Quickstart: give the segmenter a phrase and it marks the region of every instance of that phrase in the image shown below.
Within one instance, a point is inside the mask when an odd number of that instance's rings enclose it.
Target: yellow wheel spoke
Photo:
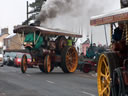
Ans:
[[[108,88],[108,96],[109,96],[110,92],[110,88]]]
[[[107,69],[105,74],[106,76],[110,75],[109,69],[108,71]]]
[[[108,77],[106,80],[109,85],[110,83],[110,79]]]
[[[108,85],[101,91],[100,95],[104,95],[103,94],[109,87],[109,85]]]
[[[107,71],[109,70],[108,67],[108,66],[105,60],[103,60],[103,62]]]
[[[106,75],[101,72],[101,74],[99,74],[103,77],[106,77]]]
[[[101,88],[102,89],[104,89],[104,83],[102,81]]]
[[[108,80],[110,78],[110,74],[109,73],[106,77]]]
[[[105,76],[107,83],[110,83],[110,72],[106,71],[108,72],[105,72]]]

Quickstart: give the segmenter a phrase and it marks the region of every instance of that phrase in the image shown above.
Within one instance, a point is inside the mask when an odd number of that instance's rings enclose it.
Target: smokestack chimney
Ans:
[[[1,35],[8,34],[8,28],[4,28],[2,29],[1,30]]]
[[[128,7],[128,0],[120,0],[121,8],[123,8]]]

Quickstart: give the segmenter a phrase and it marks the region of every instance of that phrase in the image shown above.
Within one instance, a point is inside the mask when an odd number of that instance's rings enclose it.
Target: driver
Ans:
[[[118,27],[114,30],[114,34],[112,36],[112,41],[113,43],[116,42],[120,41],[122,38],[123,31],[124,25],[123,23],[118,23]]]
[[[112,36],[112,49],[115,51],[123,51],[123,50],[125,46],[125,40],[123,40],[124,38],[123,37],[124,33],[123,35],[124,31],[123,33],[124,29],[123,31],[124,27],[124,23],[123,22],[119,22],[118,25],[118,27],[114,30],[114,34]]]

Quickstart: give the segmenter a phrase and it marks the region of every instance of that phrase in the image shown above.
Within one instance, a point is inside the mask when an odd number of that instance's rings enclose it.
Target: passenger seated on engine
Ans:
[[[68,46],[72,46],[72,37],[69,36],[67,42],[68,42]]]
[[[79,39],[74,38],[76,37],[71,37],[69,36],[67,40],[68,46],[75,46],[75,42]]]
[[[43,41],[44,39],[42,46],[44,48],[48,49],[49,45],[49,37],[45,36],[42,38],[44,38]]]

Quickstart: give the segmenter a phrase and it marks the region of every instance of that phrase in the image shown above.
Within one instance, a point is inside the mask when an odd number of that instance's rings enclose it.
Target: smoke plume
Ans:
[[[41,22],[40,25],[41,26],[50,28],[59,29],[70,31],[78,34],[82,34],[84,36],[89,35],[90,28],[89,27],[90,17],[94,15],[100,14],[104,12],[106,10],[108,11],[114,9],[115,5],[117,5],[119,0],[47,0],[42,6],[42,8],[40,13],[37,17],[37,20],[35,21],[39,21]],[[117,4],[115,3],[116,1],[117,3]],[[113,4],[114,2],[114,6]]]
[[[47,0],[47,2],[45,2],[45,3],[42,7],[42,9],[38,17],[37,16],[37,21],[45,22],[47,19],[51,19],[56,17],[57,15],[62,14],[66,14],[70,12],[71,10],[72,12],[72,8],[71,4],[72,6],[72,1],[70,0]]]

